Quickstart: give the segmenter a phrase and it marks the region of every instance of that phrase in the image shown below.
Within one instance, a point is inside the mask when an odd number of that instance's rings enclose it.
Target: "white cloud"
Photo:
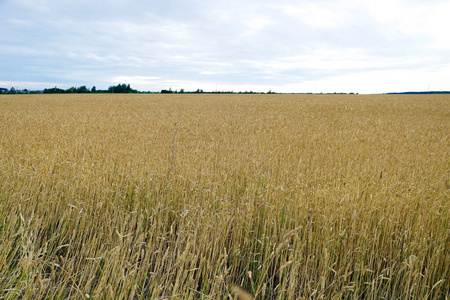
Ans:
[[[372,91],[393,91],[392,82],[407,90],[414,90],[428,77],[431,85],[445,89],[443,78],[448,78],[448,67],[450,43],[446,31],[450,26],[450,1],[422,0],[315,0],[284,0],[276,3],[268,0],[231,2],[224,0],[210,1],[202,0],[192,1],[168,0],[163,2],[138,0],[109,2],[104,0],[95,1],[41,0],[0,1],[0,10],[9,12],[0,18],[0,27],[4,33],[0,42],[0,81],[11,83],[16,82],[41,83],[46,87],[54,85],[96,85],[99,89],[118,83],[129,83],[144,90],[156,90],[164,88],[209,89],[215,90],[216,86],[234,90],[283,91],[336,91],[339,86],[355,92]]]
[[[245,32],[245,35],[252,35],[257,33],[261,31],[271,24],[275,24],[273,23],[275,22],[268,17],[260,15],[255,15],[253,16],[249,16],[249,18],[243,21],[245,22],[242,22],[246,25],[247,29]]]
[[[283,12],[287,15],[295,17],[309,26],[316,28],[333,28],[340,27],[348,22],[348,15],[343,12],[338,6],[330,4],[322,5],[314,2],[306,3],[300,2],[299,5],[288,5],[283,8]]]
[[[389,25],[394,31],[394,35],[396,30],[401,32],[409,36],[418,38],[429,37],[435,41],[429,46],[440,49],[450,49],[450,40],[447,32],[450,27],[450,19],[447,14],[450,10],[450,1],[444,1],[435,3],[425,2],[411,2],[396,0],[378,0],[374,1],[369,1],[369,10],[376,21]]]
[[[48,82],[18,81],[0,81],[0,87],[9,89],[13,87],[17,90],[22,90],[26,89],[31,90],[39,90],[44,88],[42,87],[48,87],[48,88],[52,87],[59,86],[59,84],[55,82]]]
[[[313,50],[311,53],[279,58],[275,60],[262,62],[260,61],[253,61],[252,66],[257,69],[261,70],[262,73],[281,73],[291,71],[297,71],[306,70],[310,72],[321,73],[325,75],[329,74],[355,72],[361,72],[369,70],[395,70],[399,68],[407,68],[405,67],[416,68],[426,66],[434,63],[439,60],[435,58],[407,56],[400,59],[397,57],[392,58],[386,57],[378,57],[371,55],[362,49],[353,49],[338,50],[324,49]]]
[[[154,76],[116,76],[112,78],[111,77],[111,82],[115,84],[132,83],[134,84],[132,85],[141,85],[139,86],[146,85],[150,85],[157,81],[158,81],[162,80],[158,77]]]

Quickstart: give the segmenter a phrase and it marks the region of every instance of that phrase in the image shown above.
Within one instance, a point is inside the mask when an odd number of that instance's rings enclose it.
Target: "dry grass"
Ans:
[[[438,95],[418,96],[357,96],[247,95],[54,95],[0,96],[0,298],[95,299],[211,299],[255,296],[259,299],[325,298],[330,299],[383,299],[410,298],[448,299],[450,295],[450,235],[449,166],[450,97]]]

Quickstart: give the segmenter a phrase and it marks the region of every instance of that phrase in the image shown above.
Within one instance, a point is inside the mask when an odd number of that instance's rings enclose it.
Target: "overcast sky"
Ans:
[[[130,83],[133,88],[144,91],[158,91],[162,89],[212,90],[296,92],[341,92],[380,93],[398,91],[450,90],[450,40],[448,32],[450,25],[450,1],[426,0],[303,0],[298,1],[240,0],[173,0],[155,1],[133,0],[0,0],[0,87],[38,89],[56,86],[63,88],[83,85],[105,89],[114,84]]]

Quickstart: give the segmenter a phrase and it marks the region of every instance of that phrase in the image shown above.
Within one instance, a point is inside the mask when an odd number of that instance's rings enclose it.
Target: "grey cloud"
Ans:
[[[446,47],[440,48],[443,40],[435,33],[409,31],[404,28],[416,12],[412,9],[399,25],[390,19],[382,20],[365,1],[346,0],[332,1],[248,1],[182,1],[176,0],[162,1],[103,1],[20,0],[0,2],[0,10],[10,12],[0,19],[0,27],[4,29],[0,45],[1,63],[0,81],[72,82],[99,85],[100,80],[106,85],[115,78],[133,78],[142,85],[152,83],[152,78],[159,78],[158,84],[183,81],[208,86],[216,83],[233,86],[251,85],[265,87],[270,84],[292,88],[299,82],[311,82],[315,80],[331,80],[335,77],[364,72],[406,69],[421,71],[427,66],[437,72],[447,72],[449,57]],[[429,24],[434,29],[437,25],[425,18],[414,25]],[[432,1],[431,8],[444,2]],[[416,6],[425,5],[419,1],[414,1]],[[380,5],[391,5],[383,0]]]

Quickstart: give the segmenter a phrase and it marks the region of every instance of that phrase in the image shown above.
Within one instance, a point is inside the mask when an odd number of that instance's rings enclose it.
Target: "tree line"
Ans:
[[[64,93],[68,94],[73,93],[138,93],[138,91],[132,88],[131,88],[130,84],[120,84],[111,86],[106,90],[99,90],[94,86],[89,90],[85,85],[78,87],[74,86],[68,89],[62,89],[55,86],[51,88],[46,88],[42,91],[31,91],[27,89],[22,90],[18,90],[12,86],[9,90],[5,88],[0,88],[0,94],[26,94],[33,93],[56,94],[60,94]]]
[[[62,93],[138,93],[138,91],[134,89],[131,88],[130,84],[126,85],[127,84],[119,84],[114,86],[115,85],[111,86],[106,90],[97,90],[95,86],[93,86],[90,90],[85,86],[84,85],[79,87],[72,87],[66,90],[60,89],[56,87],[47,89],[44,89],[43,93],[45,94]]]
[[[26,89],[22,90],[18,90],[13,87],[9,90],[5,88],[0,88],[0,94],[35,94],[39,93],[50,94],[62,94],[85,93],[159,93],[163,94],[180,93],[189,93],[194,94],[198,93],[215,94],[264,94],[263,92],[245,91],[246,92],[222,91],[205,91],[200,88],[194,91],[185,91],[185,89],[176,90],[168,89],[163,89],[159,92],[142,92],[135,89],[131,88],[130,84],[120,84],[111,86],[106,90],[99,90],[94,86],[90,89],[85,85],[78,87],[72,86],[71,88],[65,89],[58,88],[57,86],[38,91],[34,91]],[[276,94],[272,90],[268,90],[267,94]]]

